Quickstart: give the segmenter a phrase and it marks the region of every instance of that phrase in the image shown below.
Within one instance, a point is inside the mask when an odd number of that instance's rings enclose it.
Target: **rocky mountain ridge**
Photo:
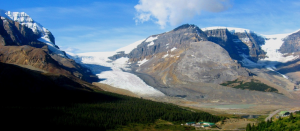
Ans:
[[[290,53],[299,52],[300,50],[300,31],[298,31],[289,35],[283,40],[284,42],[280,48],[279,51],[282,53]]]

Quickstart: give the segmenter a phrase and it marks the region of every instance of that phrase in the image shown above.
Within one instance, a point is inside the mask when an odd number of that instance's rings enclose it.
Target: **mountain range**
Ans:
[[[243,103],[266,104],[286,104],[286,101],[291,101],[291,103],[300,99],[299,94],[299,86],[300,82],[299,71],[299,52],[300,30],[289,34],[271,35],[261,35],[247,29],[226,27],[217,27],[199,28],[198,26],[190,24],[184,24],[168,32],[152,35],[144,39],[112,52],[98,52],[75,54],[62,51],[55,43],[55,37],[51,32],[40,24],[33,20],[30,16],[23,12],[13,12],[0,10],[1,19],[0,22],[0,62],[8,64],[13,64],[20,67],[44,73],[49,73],[53,75],[61,75],[89,89],[96,88],[90,83],[95,82],[106,84],[114,87],[127,90],[141,97],[161,99],[165,97],[180,98],[196,102],[211,103]],[[237,87],[251,82],[262,85],[268,88],[262,90],[245,87],[236,90]],[[277,91],[271,92],[272,88]],[[5,77],[3,72],[1,77]]]

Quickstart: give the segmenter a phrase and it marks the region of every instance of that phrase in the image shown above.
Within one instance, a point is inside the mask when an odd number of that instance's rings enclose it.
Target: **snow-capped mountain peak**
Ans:
[[[48,45],[48,49],[53,53],[57,54],[63,57],[66,57],[65,53],[58,48],[59,47],[55,45],[55,42],[54,37],[53,37],[51,32],[40,24],[33,20],[29,15],[24,12],[15,12],[0,10],[1,19],[3,17],[11,20],[19,22],[20,24],[25,26],[31,29],[35,34],[41,36],[37,40],[44,43]]]
[[[31,29],[32,29],[33,32],[38,34],[39,32],[42,36],[40,37],[44,37],[48,36],[49,39],[49,36],[48,35],[50,35],[50,31],[48,30],[40,24],[34,21],[29,15],[24,12],[15,12],[7,11],[5,14],[10,18],[15,21],[17,21],[21,24],[26,26]],[[52,43],[54,43],[54,41],[49,41]]]

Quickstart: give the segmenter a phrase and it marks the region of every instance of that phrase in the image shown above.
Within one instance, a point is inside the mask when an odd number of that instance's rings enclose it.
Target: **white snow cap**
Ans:
[[[34,21],[29,15],[24,12],[15,12],[7,11],[5,14],[10,18],[15,21],[17,21],[21,24],[26,26],[31,29],[32,29],[32,31],[36,33],[40,33],[44,36],[46,36],[50,34],[50,31],[45,28],[40,24]]]
[[[241,28],[229,27],[215,26],[217,27],[211,27],[201,28],[202,31],[212,30],[221,29],[226,29],[230,32],[234,34],[235,33],[256,33],[252,31],[251,31],[248,29]]]

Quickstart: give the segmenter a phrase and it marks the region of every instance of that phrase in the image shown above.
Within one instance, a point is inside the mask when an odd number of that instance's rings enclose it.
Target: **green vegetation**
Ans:
[[[257,120],[257,121],[261,122],[266,120],[265,119],[269,116],[267,115],[262,115],[258,117]]]
[[[174,124],[171,122],[165,121],[160,119],[155,122],[156,123],[142,124],[130,124],[126,126],[123,126],[120,128],[114,130],[127,131],[138,131],[142,130],[155,131],[196,131],[195,127],[193,126],[184,126],[178,124]],[[215,128],[217,127],[216,126],[212,126],[216,129],[207,129],[210,131],[219,130]],[[202,131],[207,131],[203,129]]]
[[[300,112],[296,112],[296,115],[291,114],[289,117],[283,118],[280,117],[279,119],[275,121],[269,120],[267,122],[263,121],[256,125],[252,125],[248,124],[246,128],[246,131],[299,131],[300,129]]]
[[[135,124],[146,125],[152,124],[159,119],[164,120],[178,124],[190,121],[203,121],[216,122],[226,118],[224,117],[215,116],[205,112],[193,112],[171,104],[162,103],[119,95],[111,93],[105,92],[70,91],[53,94],[41,94],[37,95],[31,94],[27,94],[17,99],[1,99],[2,105],[0,106],[2,114],[0,119],[5,122],[0,125],[10,127],[10,129],[19,128],[42,129],[39,127],[57,129],[57,128],[80,129],[88,130],[93,129],[101,130],[116,129]],[[163,123],[162,126],[157,126],[154,128],[167,128]],[[13,98],[12,96],[7,98]]]
[[[233,81],[228,81],[224,83],[223,83],[220,85],[227,86],[235,83],[239,83],[243,81],[238,81],[238,79],[237,79]]]
[[[225,86],[229,86],[233,84],[237,84],[235,86],[231,86],[234,88],[241,89],[245,90],[243,89],[252,90],[258,91],[269,92],[274,92],[278,93],[278,90],[265,84],[260,82],[261,81],[255,80],[252,79],[251,82],[247,82],[239,81],[237,79],[233,81],[229,81],[222,84],[221,85]]]

